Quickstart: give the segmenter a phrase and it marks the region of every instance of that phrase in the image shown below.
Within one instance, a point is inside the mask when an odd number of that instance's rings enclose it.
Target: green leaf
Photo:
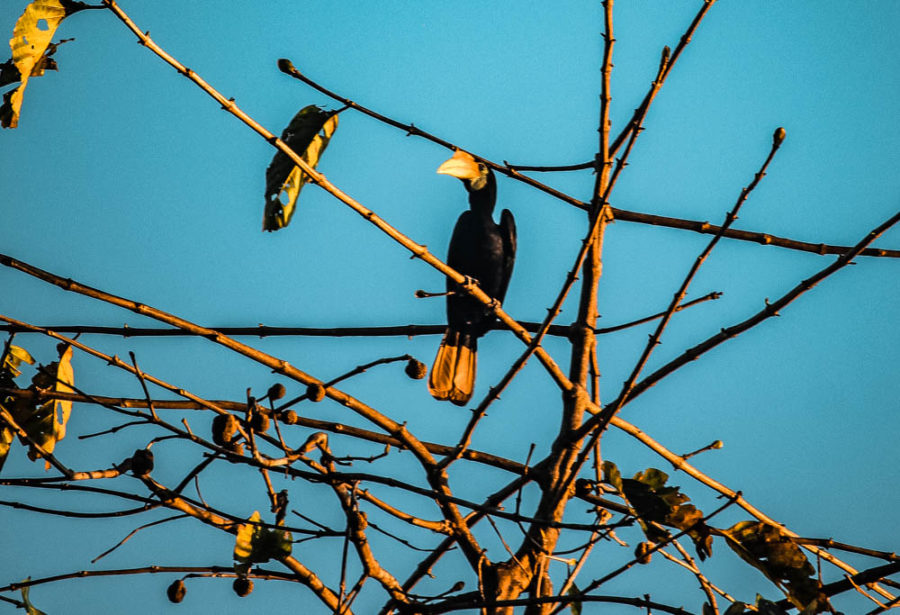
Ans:
[[[604,461],[602,465],[604,480],[615,488],[621,493],[624,492],[621,474],[616,465],[616,464],[611,461]]]
[[[3,96],[3,104],[0,108],[0,123],[5,128],[15,128],[18,123],[24,92],[30,76],[41,76],[46,68],[55,68],[55,63],[47,58],[55,52],[56,47],[51,45],[51,41],[61,21],[67,16],[85,7],[66,0],[34,0],[25,10],[15,25],[10,45],[12,52],[12,59],[3,65],[2,81],[8,83],[20,80],[20,85]]]
[[[25,610],[28,615],[47,615],[44,612],[36,608],[31,602],[29,596],[30,591],[30,587],[26,586],[21,589],[22,598],[25,606]],[[26,582],[30,581],[30,576],[24,580]]]
[[[292,537],[289,531],[271,529],[258,525],[262,520],[258,511],[254,511],[249,519],[250,523],[240,525],[237,532],[233,556],[235,560],[241,563],[264,563],[272,559],[277,559],[290,555],[292,551]]]
[[[745,603],[737,601],[732,604],[729,607],[722,615],[743,615],[745,612]]]
[[[286,227],[293,216],[301,188],[309,181],[309,177],[283,152],[278,151],[274,156],[266,172],[265,208],[263,222],[263,231],[274,231]],[[298,154],[310,167],[315,168],[318,163],[338,125],[338,114],[324,110],[314,105],[309,105],[300,110],[294,117],[281,136],[281,140]]]
[[[668,479],[668,475],[664,472],[655,468],[649,468],[634,475],[633,479],[641,482],[647,485],[654,490],[657,491],[663,488]]]

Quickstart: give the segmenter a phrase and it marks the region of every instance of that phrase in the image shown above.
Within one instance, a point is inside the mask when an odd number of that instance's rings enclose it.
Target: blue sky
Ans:
[[[1,252],[57,273],[207,325],[344,326],[443,322],[443,301],[415,299],[415,289],[440,290],[442,278],[321,189],[306,187],[291,227],[273,234],[260,232],[265,172],[274,150],[144,48],[106,11],[87,11],[64,22],[57,35],[77,38],[56,53],[61,70],[29,83],[19,128],[0,134]],[[898,209],[900,142],[896,41],[900,4],[887,0],[855,4],[833,1],[766,3],[722,1],[714,6],[658,97],[611,203],[622,209],[719,223],[766,156],[775,127],[785,126],[788,138],[734,226],[819,243],[851,245]],[[159,0],[121,4],[142,30],[274,133],[307,103],[335,107],[331,100],[276,70],[282,56],[323,85],[398,120],[409,122],[492,160],[526,164],[568,164],[590,160],[596,152],[602,21],[599,2],[332,3],[279,1],[214,5]],[[720,438],[726,447],[694,459],[697,465],[797,532],[896,552],[897,460],[900,289],[897,260],[861,258],[769,321],[684,368],[627,407],[623,415],[676,452],[692,451]],[[333,183],[443,258],[454,221],[466,204],[459,182],[433,173],[450,152],[348,111],[319,167]],[[724,239],[696,278],[688,298],[720,290],[725,296],[677,315],[648,367],[650,371],[711,334],[748,316],[831,262],[833,258]],[[684,231],[619,222],[608,228],[600,293],[601,327],[662,310],[708,237]],[[504,307],[517,319],[540,320],[555,297],[585,232],[583,213],[511,179],[499,178],[499,205],[515,212],[520,253]],[[78,570],[138,525],[135,519],[75,522],[2,509],[0,583]],[[109,354],[135,350],[144,370],[205,396],[232,400],[269,387],[272,374],[202,340],[83,338]],[[616,4],[612,122],[616,135],[652,81],[662,45],[675,46],[701,2],[643,1]],[[520,375],[479,428],[474,446],[524,462],[531,441],[545,452],[558,421],[559,393],[535,361]],[[324,380],[379,357],[409,353],[430,364],[439,339],[432,337],[246,340]],[[424,440],[455,439],[469,413],[431,400],[424,386],[387,365],[348,382],[346,390],[407,424]],[[38,324],[153,325],[148,321],[4,269],[0,271],[0,313]],[[169,578],[149,576],[120,581],[73,581],[36,588],[31,597],[47,613],[160,612]],[[95,567],[229,563],[231,543],[219,533],[180,522],[143,532]],[[153,438],[152,430],[134,429],[122,438],[74,439],[115,423],[98,408],[76,407],[60,456],[81,470],[109,466]],[[196,580],[181,608],[193,612],[284,611],[315,603],[303,588],[265,582],[243,603],[223,581]],[[657,561],[620,579],[608,592],[653,597],[698,611],[703,598],[692,577]],[[267,505],[257,475],[222,467],[203,484],[205,496],[245,516]],[[644,327],[600,338],[603,397],[614,397],[652,330]],[[718,544],[706,573],[739,598],[778,597],[775,589]],[[477,397],[484,395],[523,348],[510,334],[495,332],[481,343]],[[78,385],[95,394],[140,396],[138,384],[82,354],[74,359]],[[608,433],[603,452],[627,474],[667,463],[620,433]],[[457,465],[450,483],[466,497],[483,497],[509,478],[496,472]],[[291,504],[334,524],[339,516],[328,491],[298,484]],[[191,451],[174,444],[157,446],[158,479],[176,482]],[[296,548],[334,584],[340,548],[324,544]],[[537,177],[586,201],[594,179],[586,171]],[[706,488],[674,471],[672,479],[706,511],[719,504]],[[631,552],[610,545],[581,578],[585,583]],[[361,424],[340,406],[328,402],[303,410],[316,418]],[[45,363],[53,359],[53,342],[24,334],[17,340]],[[438,592],[452,585],[462,560],[451,557],[435,571],[449,575],[421,590]],[[0,5],[0,30],[10,31],[27,2],[15,0]],[[19,452],[4,467],[4,477],[42,474]],[[392,554],[403,578],[413,559],[386,539],[373,538],[375,546]],[[50,495],[4,489],[0,498],[52,505]],[[380,466],[421,480],[402,454]],[[557,338],[545,346],[562,365],[568,362],[568,344]],[[872,608],[856,595],[837,603],[848,613]],[[495,560],[505,556],[486,526],[479,531]],[[118,503],[78,500],[78,510],[112,510]],[[875,245],[900,249],[900,231],[893,229]],[[371,587],[358,606],[380,604],[381,592]],[[570,302],[557,322],[571,323],[577,308]],[[747,516],[730,510],[719,523],[727,526]]]

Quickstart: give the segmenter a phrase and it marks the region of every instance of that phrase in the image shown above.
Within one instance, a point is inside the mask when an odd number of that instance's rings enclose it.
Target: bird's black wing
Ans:
[[[453,231],[448,248],[447,264],[464,275],[472,275],[473,271],[472,259],[474,238],[472,229],[473,217],[471,211],[465,211],[459,217]],[[447,291],[453,290],[455,283],[447,277]]]
[[[499,289],[496,299],[502,302],[504,299],[514,266],[517,243],[516,229],[514,217],[508,209],[504,209],[501,214],[500,226],[500,231],[503,242],[503,256],[502,271]]]

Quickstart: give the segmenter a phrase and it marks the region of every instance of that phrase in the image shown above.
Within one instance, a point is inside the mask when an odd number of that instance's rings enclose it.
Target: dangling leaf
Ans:
[[[261,519],[258,510],[254,512],[248,520],[252,523],[241,524],[237,531],[233,557],[237,561],[241,563],[264,563],[272,559],[276,559],[290,555],[292,551],[292,537],[289,531],[269,529],[260,525]]]
[[[40,76],[48,68],[55,69],[55,62],[47,59],[55,52],[56,45],[51,46],[51,41],[61,21],[67,16],[84,8],[83,3],[66,0],[34,0],[26,9],[15,25],[10,45],[13,59],[2,65],[1,83],[21,82],[18,87],[4,94],[2,107],[0,107],[0,123],[5,128],[13,128],[17,126],[25,89],[31,76]]]
[[[25,610],[27,615],[47,615],[44,612],[36,608],[31,602],[29,596],[30,591],[30,587],[26,586],[21,589],[22,598],[25,606]],[[30,581],[30,576],[24,580],[26,582]]]
[[[295,210],[300,191],[309,178],[286,154],[278,150],[266,172],[266,186],[263,231],[275,231],[288,225]],[[315,168],[318,163],[338,125],[338,114],[323,110],[314,105],[309,105],[300,110],[294,117],[281,136],[281,140],[298,154],[310,167]]]
[[[722,532],[730,548],[748,563],[759,570],[774,583],[787,591],[788,598],[799,610],[810,609],[814,613],[826,610],[828,606],[827,597],[820,592],[820,583],[813,577],[815,570],[800,548],[776,526],[758,521],[743,521]]]

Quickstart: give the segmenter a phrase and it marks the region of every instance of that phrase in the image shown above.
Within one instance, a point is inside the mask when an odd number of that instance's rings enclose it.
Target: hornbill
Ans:
[[[462,150],[457,150],[451,158],[440,165],[436,172],[460,178],[467,190],[470,209],[462,213],[458,219],[450,241],[447,260],[447,264],[462,274],[475,280],[483,291],[498,302],[503,301],[513,268],[516,246],[516,230],[513,216],[509,210],[503,209],[499,225],[494,222],[492,215],[496,200],[496,180],[491,168]],[[438,400],[449,400],[457,405],[465,405],[472,396],[476,373],[477,339],[486,333],[495,319],[492,312],[483,304],[467,294],[448,278],[447,283],[447,311],[448,325],[431,371],[428,386],[430,394]]]

